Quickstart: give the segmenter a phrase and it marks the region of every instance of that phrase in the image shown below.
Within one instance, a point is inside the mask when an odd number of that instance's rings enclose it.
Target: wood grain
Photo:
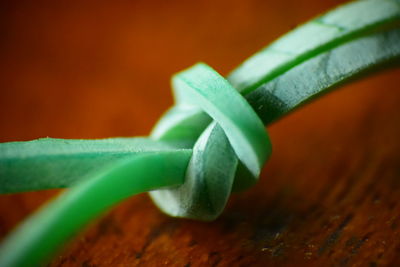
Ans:
[[[269,128],[273,145],[273,155],[265,167],[259,183],[249,191],[233,195],[226,210],[216,222],[206,223],[167,217],[157,210],[146,195],[135,196],[116,207],[81,233],[51,262],[50,266],[342,266],[400,266],[400,110],[399,69],[384,72],[347,86],[297,111]],[[162,1],[102,2],[94,4],[75,2],[53,4],[49,2],[36,4],[20,1],[3,7],[2,29],[5,33],[1,54],[4,59],[0,64],[1,141],[24,140],[47,136],[66,138],[96,138],[147,134],[151,127],[164,110],[172,103],[168,83],[170,74],[202,59],[224,73],[262,46],[300,22],[335,5],[336,1],[315,1],[306,7],[302,1],[288,1],[284,4],[264,1],[222,1],[212,5],[207,0],[191,5],[176,0],[164,5]],[[0,197],[0,236],[4,236],[21,220],[58,191],[44,191]]]

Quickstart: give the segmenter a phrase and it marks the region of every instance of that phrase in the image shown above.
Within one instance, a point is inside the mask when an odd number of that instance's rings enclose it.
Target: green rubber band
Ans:
[[[177,94],[178,102],[159,123],[152,133],[152,138],[160,141],[146,140],[154,145],[154,151],[146,152],[146,147],[125,154],[124,149],[116,151],[121,157],[106,152],[105,161],[84,164],[94,168],[86,172],[88,176],[79,183],[78,160],[70,166],[77,171],[69,170],[72,177],[53,182],[48,178],[53,176],[44,168],[39,176],[49,176],[36,185],[31,181],[40,177],[25,178],[24,168],[37,160],[32,166],[39,166],[40,157],[52,161],[58,157],[57,153],[41,156],[41,147],[46,148],[45,142],[40,143],[24,161],[24,142],[0,145],[0,178],[5,185],[13,178],[25,179],[26,184],[14,181],[2,193],[35,188],[46,188],[76,185],[66,191],[58,198],[26,221],[6,239],[0,251],[0,266],[36,265],[83,225],[106,208],[133,194],[166,186],[175,186],[181,190],[192,190],[194,196],[181,196],[192,208],[187,207],[184,201],[176,208],[188,211],[184,216],[208,220],[221,212],[232,188],[244,188],[246,183],[239,177],[250,177],[254,180],[257,165],[247,162],[248,169],[237,159],[236,152],[231,146],[236,139],[226,130],[235,126],[229,125],[223,129],[215,122],[211,123],[211,118],[193,103],[182,102],[187,92]],[[250,59],[229,76],[228,80],[242,92],[265,123],[270,123],[319,95],[372,69],[399,63],[399,35],[400,10],[399,0],[367,0],[354,2],[339,8],[299,28]],[[68,159],[54,160],[54,164],[60,164],[60,172],[70,162],[81,157],[80,152],[71,149],[71,153],[64,156]],[[204,98],[205,105],[201,108],[220,107],[214,99]],[[197,187],[200,182],[203,191],[195,191],[184,187]],[[53,235],[66,221],[70,221],[60,233]],[[166,213],[180,217],[179,213],[165,209]],[[96,164],[102,166],[102,171],[94,172]],[[194,150],[178,150],[175,148],[191,148],[194,144]],[[66,150],[73,148],[72,144],[64,146]],[[220,175],[224,179],[208,179]],[[308,73],[312,73],[316,77],[312,80]],[[254,147],[250,139],[247,147]],[[213,116],[221,122],[220,118],[213,112]],[[114,163],[103,166],[107,160]],[[95,149],[90,153],[103,153]],[[169,189],[157,192],[173,192]],[[81,141],[83,145],[92,141]],[[263,158],[256,152],[258,159]],[[5,153],[7,145],[10,151]],[[46,164],[49,170],[52,164]],[[188,182],[191,176],[196,178]]]
[[[271,144],[261,121],[253,110],[244,99],[226,80],[210,67],[202,63],[194,66],[174,76],[173,81],[174,94],[178,106],[190,106],[202,108],[211,117],[217,122],[208,127],[198,139],[193,149],[193,155],[189,164],[184,184],[177,188],[161,190],[150,192],[151,197],[159,208],[171,216],[190,218],[200,220],[212,220],[219,216],[225,206],[232,189],[235,176],[238,157],[251,173],[245,177],[237,177],[242,180],[253,179],[253,185],[258,178],[261,169],[271,152]],[[161,127],[165,128],[164,118]]]

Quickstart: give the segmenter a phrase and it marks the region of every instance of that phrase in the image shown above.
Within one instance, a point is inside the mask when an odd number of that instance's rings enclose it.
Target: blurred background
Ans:
[[[0,141],[27,140],[46,136],[65,138],[99,138],[113,136],[147,135],[155,121],[172,102],[169,81],[171,75],[199,61],[203,61],[225,75],[245,59],[276,38],[302,22],[344,1],[331,0],[325,1],[254,1],[177,1],[132,0],[127,1],[1,1],[0,98]]]
[[[0,1],[0,142],[29,140],[47,136],[57,138],[98,138],[147,135],[158,118],[173,103],[169,82],[171,75],[199,61],[205,62],[221,73],[225,75],[248,57],[281,35],[317,15],[346,1],[332,0],[288,0],[284,1],[238,0],[164,1],[160,0],[102,1]],[[399,129],[395,131],[388,125],[399,125],[397,105],[399,99],[398,86],[399,70],[391,70],[346,87],[302,109],[272,126],[270,131],[275,153],[267,166],[269,182],[261,182],[258,188],[270,188],[272,192],[259,195],[261,189],[245,195],[236,208],[247,213],[246,200],[257,201],[264,199],[252,208],[274,205],[283,206],[285,211],[295,210],[293,202],[311,206],[325,192],[322,186],[336,180],[343,170],[355,167],[345,159],[349,153],[355,153],[358,160],[369,142],[374,142],[384,136],[386,142],[397,149]],[[19,221],[58,191],[45,191],[0,197],[0,238],[4,235]],[[268,201],[275,198],[275,192],[289,185],[290,199],[285,204]],[[141,197],[134,203],[138,209],[143,206],[156,219],[159,214],[146,197]],[[325,207],[333,207],[345,194],[337,188],[338,197],[327,200]],[[336,208],[325,215],[328,221],[335,216],[345,216]],[[400,160],[398,154],[390,157],[392,166],[399,166]],[[312,166],[311,174],[302,176],[304,165]],[[146,221],[146,217],[139,211],[131,215]],[[332,224],[324,229],[328,231],[342,219],[332,219]],[[338,188],[349,186],[343,177]],[[312,228],[305,228],[303,237],[312,233]],[[379,107],[380,113],[373,108],[380,103],[386,103]],[[378,100],[388,93],[394,96]],[[382,115],[371,118],[370,112]],[[342,207],[352,205],[343,201]],[[292,258],[305,260],[303,256]],[[316,194],[310,193],[315,186]],[[315,218],[323,216],[315,213]]]

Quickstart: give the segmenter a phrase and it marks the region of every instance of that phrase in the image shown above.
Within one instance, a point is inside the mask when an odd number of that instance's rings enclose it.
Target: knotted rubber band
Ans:
[[[174,76],[172,80],[172,84],[177,105],[175,109],[166,114],[167,119],[176,118],[168,124],[166,119],[161,119],[153,132],[153,137],[160,140],[166,140],[165,136],[169,136],[171,132],[175,132],[187,126],[188,120],[181,120],[178,111],[202,109],[214,120],[201,134],[195,143],[193,149],[193,153],[186,172],[186,176],[184,184],[176,188],[166,189],[150,192],[151,197],[160,209],[172,216],[204,220],[213,220],[221,213],[231,193],[239,160],[245,168],[241,168],[237,179],[252,179],[254,183],[258,178],[261,169],[271,152],[271,145],[263,124],[255,112],[247,102],[224,78],[211,68],[202,62]],[[202,123],[207,122],[208,118],[204,116],[196,118]],[[187,131],[191,137],[196,137],[199,133]],[[181,116],[186,119],[191,116]],[[202,130],[199,126],[197,130]]]
[[[217,213],[220,202],[226,202],[221,195],[219,203],[213,194],[218,194],[220,187],[227,189],[244,186],[239,182],[246,175],[254,180],[253,174],[239,161],[221,127],[215,122],[207,127],[212,119],[199,108],[183,103],[179,103],[162,119],[153,133],[153,138],[166,141],[171,149],[158,142],[154,142],[155,148],[163,151],[144,152],[151,147],[146,147],[141,151],[134,149],[138,154],[124,162],[102,170],[65,192],[56,200],[29,219],[10,236],[0,251],[0,266],[35,265],[74,232],[107,207],[115,204],[128,196],[163,186],[179,185],[184,179],[185,169],[191,156],[191,162],[186,172],[187,176],[198,175],[191,180],[193,184],[187,183],[179,188],[181,192],[180,196],[189,203],[185,208],[189,217],[203,219],[212,218],[213,214]],[[336,86],[375,67],[380,67],[389,63],[398,64],[399,54],[399,27],[389,32],[379,32],[399,25],[399,0],[365,0],[351,3],[301,27],[250,59],[229,76],[229,80],[242,94],[247,94],[248,100],[266,124],[280,118],[297,107]],[[205,191],[195,194],[200,200],[198,205],[189,202],[196,197],[187,198],[182,192],[193,192],[183,187],[198,186]],[[229,179],[207,179],[211,174],[223,175],[227,172],[235,172],[235,165],[237,169],[233,183],[233,175],[226,175]],[[220,153],[233,156],[231,161],[218,161],[218,155],[223,158]],[[53,187],[72,185],[73,177],[64,184],[52,184]],[[44,182],[40,188],[47,183],[37,171],[35,177]],[[53,161],[56,154],[51,153],[46,160]],[[195,151],[175,148],[192,148],[195,143]],[[321,71],[316,71],[317,76],[311,79],[317,67]],[[14,148],[21,148],[19,144],[13,144]],[[56,163],[59,167],[67,162]],[[89,145],[93,152],[96,147]],[[119,154],[125,149],[117,149]],[[198,179],[202,174],[206,179]],[[224,165],[234,166],[228,169]],[[99,185],[104,190],[98,191]],[[65,222],[70,222],[67,228]],[[18,177],[8,176],[14,179]]]

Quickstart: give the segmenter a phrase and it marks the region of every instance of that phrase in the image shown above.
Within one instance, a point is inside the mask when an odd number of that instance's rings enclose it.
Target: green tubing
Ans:
[[[36,266],[41,263],[85,224],[96,216],[116,203],[134,194],[162,187],[182,184],[186,168],[191,155],[191,150],[172,150],[160,152],[144,152],[119,161],[112,166],[101,168],[98,172],[76,186],[66,191],[20,225],[16,232],[8,238],[1,248],[0,253],[0,266],[4,267],[11,266]]]
[[[173,81],[175,104],[157,123],[149,138],[119,138],[100,140],[78,140],[44,139],[27,142],[16,142],[0,144],[0,194],[52,188],[70,187],[58,197],[22,223],[3,243],[0,249],[0,266],[36,266],[41,263],[84,225],[103,211],[122,200],[137,193],[153,190],[150,194],[155,203],[166,213],[173,216],[205,220],[215,219],[223,210],[231,192],[245,189],[256,182],[261,168],[271,153],[271,146],[263,125],[273,122],[307,102],[328,91],[371,71],[400,63],[400,0],[363,0],[349,3],[301,26],[253,56],[231,73],[226,80],[205,64],[199,64],[174,76]]]

